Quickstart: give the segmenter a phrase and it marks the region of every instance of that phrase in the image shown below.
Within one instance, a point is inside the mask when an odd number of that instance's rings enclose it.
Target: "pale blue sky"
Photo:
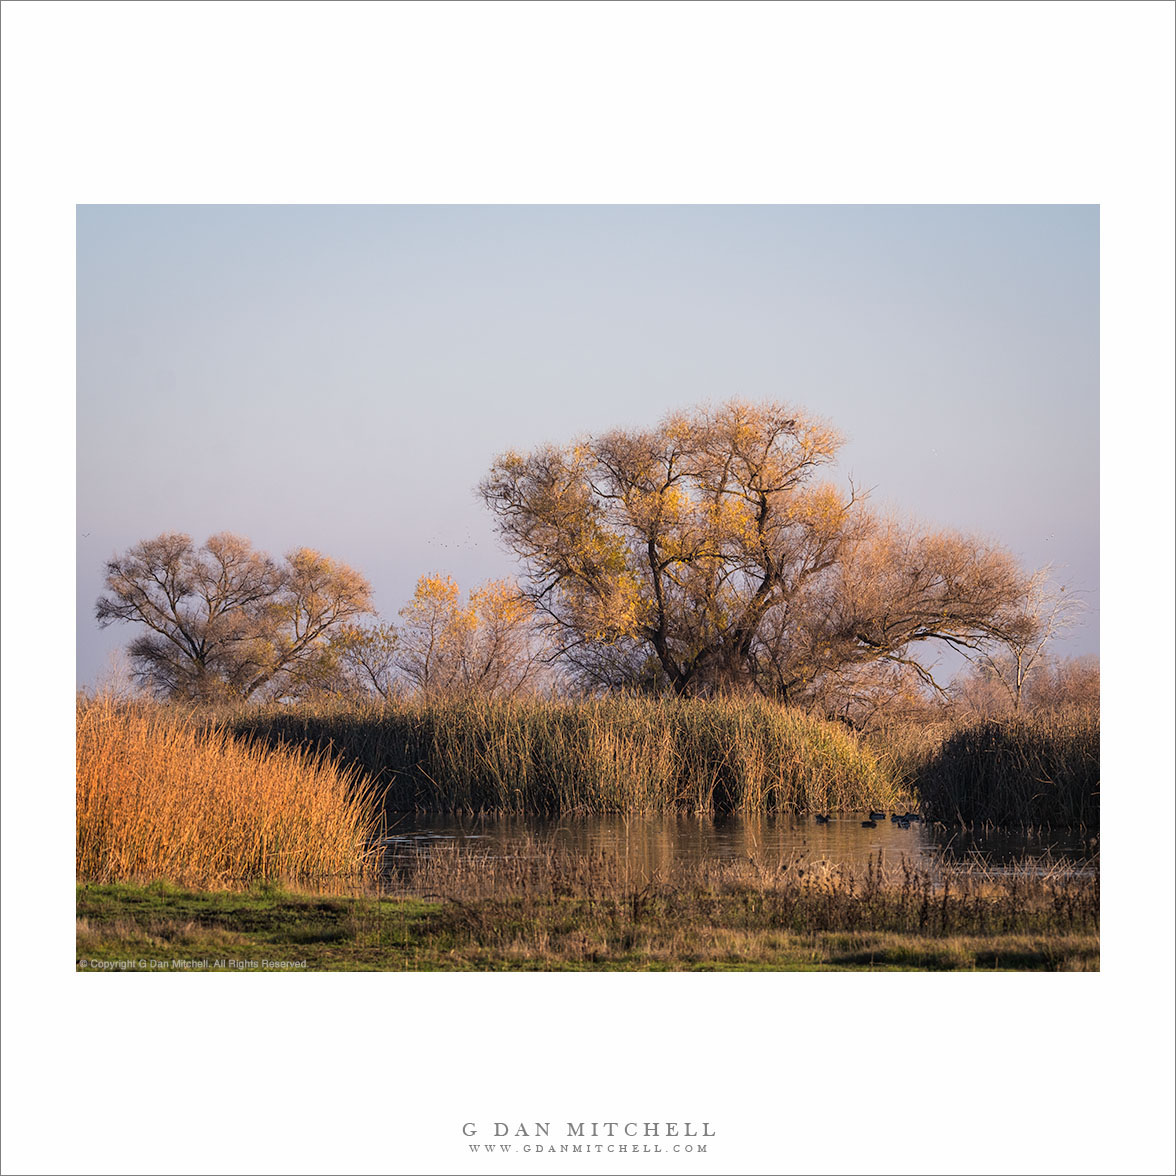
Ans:
[[[1095,206],[84,206],[77,213],[78,683],[93,683],[132,633],[125,625],[99,632],[92,611],[108,555],[164,530],[240,532],[274,554],[305,544],[351,563],[370,577],[381,614],[393,620],[423,572],[450,572],[464,587],[514,570],[474,489],[496,453],[624,424],[651,424],[668,410],[731,397],[784,400],[825,416],[848,436],[836,476],[874,487],[874,499],[936,524],[980,532],[1005,544],[1029,566],[1064,565],[1063,581],[1088,595],[1091,611],[1059,653],[1098,651],[1099,350],[1099,216]]]

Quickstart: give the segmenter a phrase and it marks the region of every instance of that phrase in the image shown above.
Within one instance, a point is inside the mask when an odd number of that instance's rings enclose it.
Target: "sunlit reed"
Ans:
[[[313,879],[362,873],[374,866],[373,845],[376,823],[371,791],[353,768],[341,768],[325,757],[307,751],[251,745],[216,726],[193,724],[176,710],[100,699],[80,702],[77,711],[76,860],[78,880],[105,881],[164,878],[181,883],[212,885],[260,879]]]
[[[489,812],[516,814],[800,813],[901,804],[895,775],[846,727],[759,700],[676,700],[617,697],[586,701],[460,699],[394,703],[377,707],[272,707],[239,712],[229,720],[238,734],[330,752],[379,783],[390,811]]]

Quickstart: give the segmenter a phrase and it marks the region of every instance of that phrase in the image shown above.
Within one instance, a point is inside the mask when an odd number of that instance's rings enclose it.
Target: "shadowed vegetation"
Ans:
[[[947,736],[917,776],[917,791],[924,814],[947,823],[1099,828],[1100,748],[1099,720],[1096,711],[1074,709],[1058,712],[983,721],[962,726]]]
[[[615,697],[588,701],[445,699],[367,707],[302,706],[237,712],[231,719],[233,731],[271,744],[298,745],[329,752],[376,781],[390,811],[497,812],[513,814],[800,812],[859,809],[899,803],[894,775],[847,728],[762,700],[691,700]]]

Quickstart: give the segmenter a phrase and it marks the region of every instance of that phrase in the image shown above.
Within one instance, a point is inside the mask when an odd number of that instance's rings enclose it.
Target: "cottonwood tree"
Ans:
[[[399,634],[394,625],[381,622],[369,625],[347,624],[337,629],[330,639],[329,649],[333,668],[322,684],[324,693],[350,698],[360,699],[374,695],[388,702],[401,691],[397,671],[397,655],[399,648]]]
[[[424,695],[475,693],[504,697],[538,685],[541,677],[541,648],[532,627],[533,608],[512,583],[493,580],[472,590],[463,604],[459,587],[451,577],[435,574],[421,577],[411,600],[400,612],[402,623],[397,632],[396,662],[406,679]]]
[[[308,548],[294,549],[281,564],[255,549],[247,539],[227,533],[213,535],[198,549],[187,534],[166,533],[114,556],[106,565],[106,593],[97,600],[96,615],[102,627],[121,620],[144,628],[127,649],[139,680],[160,696],[201,700],[294,694],[311,689],[333,663],[329,639],[336,628],[371,609],[370,585],[358,571]]]
[[[948,530],[923,531],[912,523],[862,512],[852,541],[846,544],[835,567],[806,602],[803,629],[785,644],[784,673],[779,675],[783,691],[820,680],[823,674],[880,661],[912,671],[927,687],[939,688],[915,651],[933,642],[973,656],[1004,638],[1011,606],[1024,594],[1026,579],[1010,554],[977,538]]]
[[[952,531],[928,533],[871,514],[851,484],[846,493],[814,479],[836,454],[842,438],[828,424],[786,405],[735,402],[670,415],[654,430],[619,430],[526,454],[511,452],[498,458],[480,488],[503,536],[529,573],[525,590],[568,663],[591,686],[656,679],[680,695],[751,687],[794,701],[810,701],[827,675],[873,661],[889,661],[932,679],[911,648],[933,640],[967,650],[992,639],[995,617],[1021,592],[1024,578],[1008,553]]]
[[[456,690],[461,684],[462,653],[471,619],[461,606],[459,586],[449,576],[427,575],[419,578],[412,600],[399,611],[403,623],[400,628],[397,664],[413,687],[425,694],[435,694]]]
[[[534,628],[534,607],[511,580],[491,580],[471,590],[468,607],[474,618],[464,657],[467,689],[500,697],[541,688],[547,680],[543,644]]]

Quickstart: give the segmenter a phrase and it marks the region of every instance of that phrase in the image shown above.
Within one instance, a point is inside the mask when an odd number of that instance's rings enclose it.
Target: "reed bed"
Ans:
[[[198,725],[170,708],[83,699],[77,709],[76,858],[78,881],[110,882],[160,878],[187,885],[220,885],[266,879],[309,880],[341,875],[362,875],[375,867],[376,812],[371,789],[353,768],[341,768],[320,753],[251,744],[214,724]]]
[[[991,868],[983,863],[889,861],[880,855],[855,869],[798,855],[752,853],[736,859],[669,860],[652,869],[616,845],[582,852],[555,835],[533,835],[500,854],[462,845],[398,856],[376,883],[329,895],[269,886],[190,893],[162,883],[78,886],[78,970],[133,970],[143,968],[234,970],[255,966],[262,957],[276,967],[304,970],[697,970],[952,969],[1087,970],[1099,968],[1099,882],[1096,862]]]
[[[1025,717],[984,720],[961,727],[948,736],[918,776],[916,787],[922,812],[932,819],[969,825],[1099,828],[1100,741],[1098,712],[1087,709],[1072,709]]]
[[[860,736],[885,767],[905,789],[912,793],[919,778],[933,760],[947,738],[958,729],[958,723],[950,719],[908,720],[886,722],[871,728]]]
[[[894,775],[847,729],[768,702],[752,700],[674,700],[615,697],[588,701],[458,699],[392,703],[381,707],[311,706],[261,709],[237,713],[231,720],[234,732],[274,744],[305,746],[333,755],[380,783],[388,811],[544,814],[807,812],[860,809],[902,803]]]

